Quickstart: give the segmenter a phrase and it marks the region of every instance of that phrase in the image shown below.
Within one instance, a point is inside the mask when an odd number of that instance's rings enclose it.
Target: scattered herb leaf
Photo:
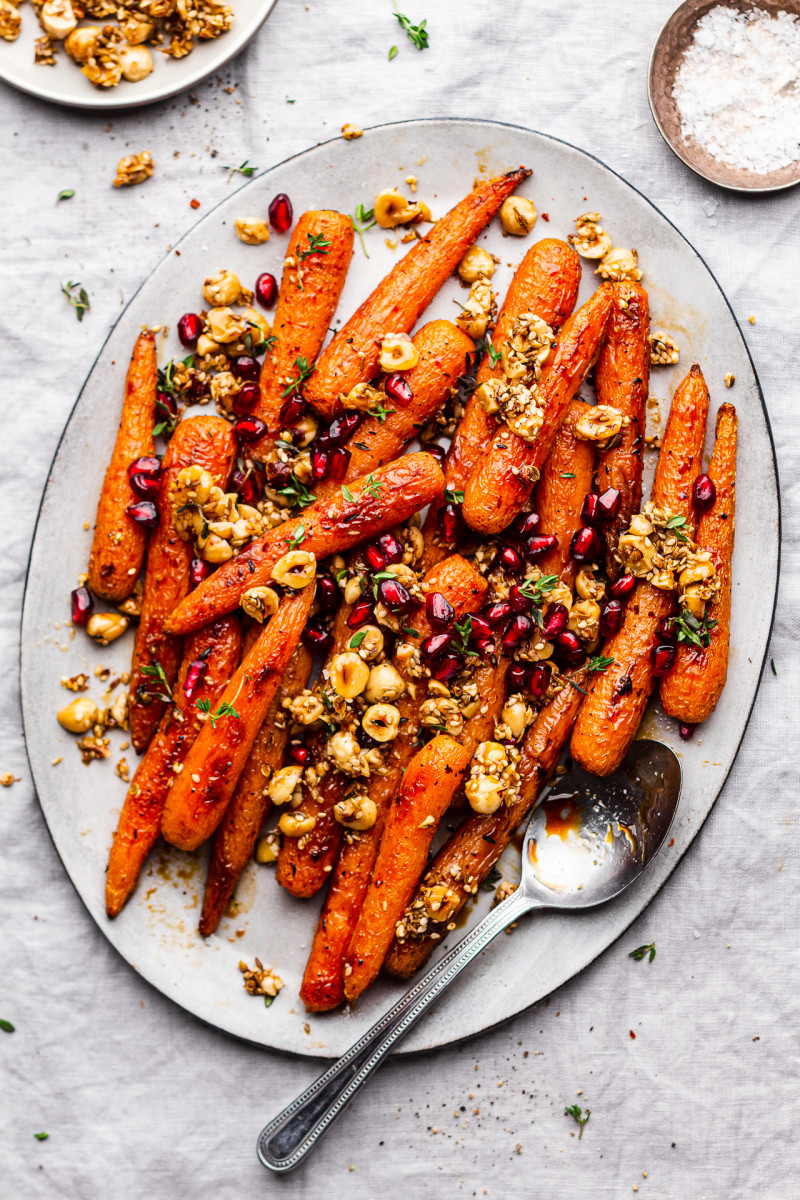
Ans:
[[[672,618],[672,629],[676,634],[679,643],[687,643],[700,647],[709,647],[711,639],[711,630],[717,625],[717,621],[704,613],[702,620],[698,620],[688,609],[683,609],[680,613]]]
[[[45,1132],[38,1132],[33,1135],[37,1141],[46,1141],[49,1137],[49,1133]]]
[[[394,44],[390,49],[388,55],[388,61],[392,61],[396,56],[398,52],[398,47]]]
[[[15,1032],[15,1026],[11,1022],[4,1019],[0,1019],[0,1030],[1,1030],[7,1033],[11,1033]]]
[[[649,961],[651,964],[656,955],[656,948],[654,943],[650,943],[639,947],[627,955],[637,961],[641,961],[645,957],[649,955]]]
[[[291,508],[302,508],[314,502],[315,496],[296,475],[292,472],[289,484],[278,490],[278,494],[283,495],[289,502]]]
[[[362,491],[376,499],[380,498],[385,485],[375,479],[371,473],[367,478]]]
[[[286,543],[290,550],[297,549],[305,539],[306,533],[304,525],[301,523],[299,526],[296,534],[286,540]]]
[[[417,49],[421,51],[429,46],[429,36],[426,26],[426,20],[424,20],[418,25],[413,25],[408,17],[396,11],[395,14],[396,18],[405,32],[407,37]]]
[[[162,664],[157,659],[152,664],[148,664],[141,667],[141,674],[146,677],[156,679],[162,690],[154,690],[143,685],[143,689],[150,698],[160,700],[169,705],[173,704],[172,690]]]
[[[774,659],[770,659],[770,664],[773,675],[777,676],[777,671],[775,665]]]
[[[315,368],[314,364],[309,364],[307,360],[306,356],[299,356],[295,361],[294,365],[298,368],[298,376],[290,381],[281,394],[283,399],[296,392],[299,393],[301,388],[314,372]]]
[[[544,575],[537,579],[528,578],[519,587],[519,593],[537,604],[542,600],[543,596],[552,591],[558,583],[558,577],[554,574]]]
[[[231,166],[225,166],[221,168],[229,171],[230,173],[229,179],[236,173],[240,173],[246,177],[251,178],[259,168],[249,165],[249,160],[245,160],[239,167]]]
[[[355,498],[352,492],[344,483],[341,487],[341,493],[344,499],[349,503],[355,502]]]
[[[565,1115],[570,1115],[580,1128],[579,1140],[582,1138],[583,1128],[590,1118],[591,1110],[587,1109],[585,1114],[579,1105],[575,1104],[565,1108]]]
[[[491,869],[490,873],[480,886],[481,891],[493,891],[502,878],[502,872],[495,866]]]
[[[350,214],[350,219],[353,226],[354,230],[358,235],[361,242],[362,249],[366,257],[369,258],[363,238],[363,234],[375,226],[377,222],[374,216],[373,208],[365,209],[363,203],[359,203],[356,207],[355,214]]]
[[[208,714],[210,718],[212,729],[215,729],[217,721],[224,716],[230,716],[237,720],[239,716],[232,704],[225,702],[221,703],[216,712],[212,713],[209,699],[199,699],[196,704],[197,709],[201,712]]]
[[[674,516],[669,518],[665,524],[665,528],[673,531],[679,540],[685,542],[689,541],[688,535],[683,531],[686,524],[686,518],[683,516]]]
[[[453,488],[448,486],[445,490],[445,499],[447,503],[462,504],[464,499],[464,494],[463,490]]]
[[[63,200],[67,200],[72,198],[75,194],[75,189],[64,189],[58,194],[57,199],[57,203]]]
[[[366,630],[361,630],[354,635],[350,640],[349,644],[349,648],[356,649],[362,644],[366,636]]]
[[[297,256],[301,261],[316,253],[323,254],[327,254],[332,242],[328,239],[326,239],[323,233],[313,235],[309,232],[307,236],[309,244],[309,248],[298,252]]]
[[[589,659],[588,666],[588,671],[592,673],[603,673],[609,666],[613,664],[615,660],[613,656],[598,655]]]
[[[566,479],[575,479],[575,473],[569,472],[563,472],[559,474],[559,478]]]
[[[372,409],[367,410],[368,415],[375,417],[379,422],[381,424],[385,423],[388,416],[392,414],[397,410],[386,408],[379,400]]]
[[[70,305],[76,309],[76,315],[79,322],[82,321],[85,312],[90,310],[90,301],[87,293],[79,282],[68,281],[67,283],[61,285],[61,290]]]

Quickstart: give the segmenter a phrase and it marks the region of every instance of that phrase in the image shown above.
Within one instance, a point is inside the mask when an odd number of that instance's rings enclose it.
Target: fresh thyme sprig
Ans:
[[[239,719],[239,715],[234,706],[228,702],[222,702],[216,711],[212,714],[210,701],[206,698],[197,700],[196,707],[200,712],[208,714],[211,723],[212,729],[215,729],[217,721],[223,717],[231,717],[237,720]]]
[[[601,673],[607,670],[609,666],[613,664],[615,660],[613,656],[598,655],[589,659],[587,666],[588,671],[592,673]]]
[[[627,955],[637,961],[640,961],[644,958],[649,955],[649,962],[652,963],[656,955],[656,948],[654,943],[650,943],[639,947]]]
[[[408,17],[396,11],[395,14],[396,18],[405,32],[407,37],[418,50],[423,50],[429,46],[429,34],[426,28],[426,20],[424,20],[418,25],[413,25]]]
[[[583,1129],[590,1117],[592,1111],[588,1109],[584,1113],[579,1105],[575,1104],[565,1108],[565,1115],[570,1115],[580,1128],[579,1141],[582,1137]]]
[[[686,643],[694,645],[700,648],[709,647],[711,640],[711,632],[718,622],[704,613],[702,620],[698,620],[688,609],[682,609],[680,613],[672,618],[672,628],[676,635],[679,643]]]
[[[378,499],[382,494],[385,485],[375,479],[371,473],[366,480],[361,493],[369,495],[373,498]]]
[[[315,254],[327,254],[332,243],[329,239],[326,239],[323,233],[315,234],[307,233],[309,245],[308,249],[302,250],[297,252],[297,256],[301,261]]]
[[[350,214],[350,218],[354,231],[359,237],[365,257],[370,258],[364,241],[363,234],[373,228],[377,223],[374,214],[374,208],[365,209],[363,203],[359,203],[356,207],[355,214]]]
[[[85,312],[90,310],[90,302],[89,297],[86,291],[79,282],[68,281],[67,283],[61,285],[61,290],[70,305],[75,308],[78,322],[82,321]]]
[[[281,394],[283,399],[295,393],[299,393],[305,383],[311,376],[315,369],[314,364],[309,364],[305,355],[295,359],[294,365],[298,371],[297,377],[291,380],[284,389]]]
[[[292,473],[288,484],[282,488],[278,489],[278,494],[286,498],[291,508],[303,508],[314,502],[315,496],[296,475]]]
[[[386,408],[379,400],[372,409],[367,410],[368,415],[375,417],[379,422],[381,424],[385,423],[388,416],[393,414],[396,410],[388,408]]]
[[[157,659],[151,664],[146,665],[141,668],[141,675],[157,680],[163,690],[159,691],[146,688],[146,693],[151,699],[160,700],[171,706],[174,702],[171,688],[162,664]]]
[[[233,177],[234,174],[239,173],[248,178],[252,177],[258,169],[257,167],[249,164],[249,160],[245,160],[239,167],[233,166],[224,166],[221,168],[230,172],[229,179]]]

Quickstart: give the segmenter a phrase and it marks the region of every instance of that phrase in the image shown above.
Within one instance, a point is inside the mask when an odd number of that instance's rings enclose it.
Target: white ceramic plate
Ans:
[[[161,53],[157,47],[151,47],[155,66],[150,75],[138,83],[123,81],[112,89],[99,89],[89,82],[80,69],[65,53],[61,43],[54,66],[37,65],[34,60],[34,40],[43,35],[32,5],[21,5],[22,30],[15,42],[0,41],[0,80],[41,99],[71,107],[105,110],[134,108],[165,99],[191,88],[234,58],[257,32],[275,7],[277,0],[227,0],[234,11],[234,20],[230,30],[217,39],[196,42],[194,50],[185,58],[173,59]]]
[[[22,696],[28,752],[43,810],[59,855],[90,913],[125,959],[166,996],[214,1026],[264,1046],[321,1057],[341,1054],[398,994],[400,984],[382,979],[352,1010],[308,1017],[298,999],[298,987],[315,926],[318,903],[295,900],[280,889],[271,870],[250,863],[237,892],[237,915],[224,919],[216,936],[205,942],[195,933],[205,874],[204,858],[159,848],[128,907],[114,923],[106,920],[103,903],[105,862],[125,789],[110,763],[83,766],[70,736],[61,731],[53,716],[67,698],[59,679],[102,663],[123,671],[130,661],[131,635],[102,651],[81,634],[69,639],[68,596],[87,560],[97,496],[115,433],[126,365],[141,324],[174,323],[182,312],[201,305],[200,285],[210,271],[231,266],[248,285],[266,268],[279,275],[287,239],[275,236],[263,247],[245,247],[234,237],[234,217],[264,210],[274,193],[287,191],[298,214],[309,206],[350,210],[411,172],[419,176],[419,194],[439,216],[469,189],[479,170],[494,174],[524,163],[535,171],[523,189],[543,212],[535,236],[566,236],[579,212],[599,210],[616,244],[637,246],[651,299],[653,326],[673,332],[682,347],[679,367],[654,369],[651,390],[664,401],[693,361],[701,362],[712,392],[711,430],[720,399],[735,400],[740,420],[739,504],[733,587],[732,651],[728,686],[714,716],[690,744],[680,742],[675,727],[652,708],[642,732],[664,738],[681,755],[686,781],[672,839],[645,875],[617,901],[591,913],[538,916],[494,944],[403,1043],[403,1052],[423,1050],[475,1034],[519,1012],[563,983],[615,940],[660,888],[702,825],[731,768],[755,695],[769,635],[779,558],[779,506],[771,436],[753,367],[729,305],[699,255],[647,200],[601,163],[569,145],[536,133],[484,121],[429,121],[379,127],[353,142],[336,141],[314,148],[254,179],[202,219],[147,280],[116,324],[87,380],[58,449],[44,497],[31,555],[22,626]],[[383,230],[367,233],[368,260],[357,244],[339,315],[350,314],[402,251],[387,248]],[[287,986],[269,1010],[243,990],[237,963],[255,956],[279,972]],[[529,242],[503,238],[496,220],[481,239],[504,263],[494,278],[501,294]],[[453,316],[459,291],[454,281],[445,287],[427,315]],[[507,878],[514,879],[519,857],[510,847],[502,863]],[[485,912],[491,897],[484,892],[468,921]],[[594,276],[585,268],[581,301],[595,284]],[[735,389],[727,392],[722,380],[729,371],[736,375]],[[180,352],[176,339],[169,340],[166,355]]]

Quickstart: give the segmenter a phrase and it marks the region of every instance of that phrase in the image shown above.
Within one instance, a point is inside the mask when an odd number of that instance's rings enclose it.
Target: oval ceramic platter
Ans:
[[[98,493],[115,435],[127,361],[141,325],[174,325],[183,311],[200,308],[203,278],[221,268],[233,268],[249,287],[264,269],[280,275],[288,237],[275,235],[262,247],[243,246],[233,232],[235,217],[263,213],[275,193],[288,192],[295,209],[370,207],[376,191],[416,174],[419,196],[440,216],[472,187],[473,179],[525,164],[534,170],[521,192],[533,198],[541,215],[533,236],[567,236],[580,212],[599,211],[615,245],[637,246],[651,300],[653,328],[669,330],[682,346],[679,366],[654,369],[650,390],[664,403],[692,361],[701,362],[712,392],[712,417],[721,399],[735,400],[740,420],[740,510],[737,514],[731,661],[728,686],[711,721],[687,744],[654,706],[641,731],[668,741],[682,758],[685,784],[673,839],[647,873],[622,898],[592,913],[530,917],[510,937],[498,939],[403,1044],[403,1052],[419,1051],[473,1035],[519,1012],[570,978],[617,938],[661,887],[702,825],[730,770],[755,696],[770,630],[779,559],[779,502],[771,437],[758,383],[737,323],[721,291],[697,252],[647,200],[604,165],[565,143],[522,129],[478,121],[429,121],[378,127],[354,142],[336,141],[314,148],[252,180],[201,220],[146,281],[112,330],[71,415],[47,484],[31,555],[22,626],[22,688],[27,747],[40,801],[58,853],[93,918],[130,965],[174,1002],[219,1029],[268,1047],[315,1056],[340,1055],[398,995],[401,985],[383,979],[350,1010],[307,1016],[297,993],[316,922],[318,903],[295,900],[278,887],[273,870],[251,863],[241,881],[232,912],[207,942],[196,931],[205,877],[205,857],[157,847],[134,896],[116,922],[106,920],[103,899],[106,858],[126,788],[114,771],[123,734],[113,733],[112,759],[84,766],[72,738],[57,725],[54,714],[69,698],[59,680],[83,670],[91,676],[91,696],[101,697],[98,665],[118,674],[129,666],[132,634],[103,650],[69,625],[68,597],[87,561]],[[358,241],[337,320],[346,319],[403,251],[386,245],[386,231],[375,228],[364,235],[368,259]],[[237,963],[257,957],[280,973],[286,986],[269,1009],[244,991]],[[501,296],[530,240],[504,239],[496,220],[480,240],[502,260],[494,281]],[[444,287],[428,315],[453,317],[462,294],[455,280]],[[516,878],[519,852],[510,847],[501,863],[506,879]],[[486,911],[492,896],[484,892],[467,918],[470,924]],[[161,362],[181,352],[172,334],[160,350]],[[580,303],[597,282],[585,264]],[[737,378],[730,392],[722,382],[729,372]]]
[[[194,87],[237,55],[257,32],[275,7],[277,0],[233,0],[234,19],[230,31],[215,39],[196,42],[192,53],[179,59],[166,56],[153,46],[154,69],[144,80],[134,83],[123,80],[117,86],[107,89],[95,87],[63,50],[63,43],[59,45],[54,65],[36,64],[34,58],[34,41],[42,36],[43,32],[32,5],[21,5],[20,14],[22,20],[21,31],[15,42],[0,41],[0,80],[40,99],[78,108],[104,110],[134,108],[165,99]]]

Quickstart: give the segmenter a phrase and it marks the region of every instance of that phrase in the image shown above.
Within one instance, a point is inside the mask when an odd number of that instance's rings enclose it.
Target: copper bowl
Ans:
[[[746,13],[759,9],[773,15],[783,10],[800,17],[800,0],[687,0],[669,18],[657,38],[651,57],[648,79],[648,98],[654,120],[666,143],[689,168],[708,181],[726,189],[742,192],[756,193],[782,190],[800,182],[800,158],[788,166],[763,174],[729,165],[713,157],[696,140],[682,135],[680,117],[672,93],[676,74],[684,54],[693,40],[697,24],[711,9],[720,5]]]

